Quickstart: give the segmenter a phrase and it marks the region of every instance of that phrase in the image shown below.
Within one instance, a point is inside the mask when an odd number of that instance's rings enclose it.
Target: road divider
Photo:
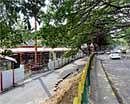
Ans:
[[[94,55],[93,53],[92,55],[90,55],[88,62],[85,66],[83,70],[82,69],[81,79],[78,85],[78,90],[77,88],[78,92],[77,90],[78,94],[75,98],[74,96],[73,104],[88,104],[89,102],[90,87],[90,75],[91,63],[93,59]]]

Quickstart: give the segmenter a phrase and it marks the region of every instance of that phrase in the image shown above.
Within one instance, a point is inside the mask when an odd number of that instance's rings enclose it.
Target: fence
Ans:
[[[84,56],[84,54],[82,53],[77,53],[76,55],[72,57],[73,56],[71,56],[67,58],[58,59],[53,61],[50,61],[48,64],[48,68],[49,70],[53,70],[61,67],[67,64],[72,61],[80,58]]]
[[[78,94],[75,98],[74,96],[73,104],[88,104],[89,103],[89,99],[90,85],[90,72],[91,62],[93,58],[94,54],[92,54],[89,58],[88,62],[85,66],[82,72],[81,76],[81,80],[78,85]]]
[[[2,71],[0,73],[0,92],[1,92],[15,85],[15,83],[16,83],[24,79],[24,66],[21,65],[20,68],[8,70]]]

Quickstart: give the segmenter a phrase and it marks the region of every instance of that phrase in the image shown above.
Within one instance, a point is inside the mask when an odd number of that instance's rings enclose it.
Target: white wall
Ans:
[[[16,83],[23,80],[24,78],[24,69],[18,68],[16,69],[14,69],[14,83]]]
[[[13,86],[13,71],[12,70],[8,70],[6,71],[2,71],[2,77],[3,89],[9,88],[9,87]]]
[[[0,75],[0,93],[2,91],[1,86],[1,82],[2,84],[2,86],[3,90],[4,90],[13,86],[13,84],[18,82],[19,81],[23,80],[24,78],[24,66],[22,65],[20,65],[20,68],[15,69],[11,70],[13,69],[9,70],[6,70],[1,72],[2,76],[2,79]]]

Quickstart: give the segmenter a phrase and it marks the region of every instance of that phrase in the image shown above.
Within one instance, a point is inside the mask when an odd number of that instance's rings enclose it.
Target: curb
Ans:
[[[29,78],[21,82],[15,84],[15,87],[17,87],[28,83],[39,78],[47,75],[52,73],[53,72],[55,71],[53,70],[51,71],[47,71],[49,72],[44,73],[41,75],[37,76],[33,78]]]

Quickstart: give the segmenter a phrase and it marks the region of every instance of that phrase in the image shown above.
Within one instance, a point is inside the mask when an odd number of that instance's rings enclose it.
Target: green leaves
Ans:
[[[126,0],[50,0],[47,11],[44,13],[43,9],[45,6],[45,0],[21,0],[23,1],[15,0],[1,0],[0,3],[0,41],[1,47],[4,46],[4,47],[15,46],[27,41],[31,39],[38,38],[38,40],[43,40],[42,44],[47,46],[54,47],[69,47],[73,48],[77,50],[84,44],[88,43],[89,42],[93,42],[99,45],[99,46],[108,44],[110,39],[111,39],[111,31],[115,31],[119,29],[123,30],[125,26],[126,27],[129,27],[128,20],[130,19],[129,14],[130,7],[129,5],[130,1]],[[42,29],[39,31],[35,31],[34,33],[30,32],[35,29],[31,26],[31,24],[29,20],[33,17],[36,21],[36,22],[40,24],[42,23],[43,25]],[[23,14],[22,21],[21,21],[20,17],[21,15],[19,14]],[[21,28],[18,24],[22,24]],[[16,27],[20,27],[19,29]],[[128,34],[125,36],[129,36]]]
[[[13,54],[14,53],[10,50],[5,50],[0,54],[7,56],[9,56]]]
[[[80,47],[85,43],[89,42],[93,42],[99,45],[100,48],[101,46],[102,45],[106,45],[110,43],[111,35],[110,36],[111,31],[120,29],[120,27],[123,23],[123,19],[127,20],[126,19],[126,13],[130,8],[126,7],[128,1],[122,0],[110,0],[112,1],[104,0],[96,0],[82,1],[66,0],[62,1],[58,0],[52,0],[50,7],[50,11],[48,11],[49,16],[47,22],[48,20],[47,24],[45,21],[45,28],[41,29],[44,31],[43,34],[44,39],[48,41],[48,45],[53,45],[53,47],[56,47],[62,45],[67,47],[76,48]],[[66,21],[65,23],[63,22]],[[46,27],[47,25],[47,29]]]
[[[33,30],[32,23],[30,23],[30,20],[32,17],[35,18],[36,22],[40,24],[41,22],[40,17],[41,19],[41,13],[44,13],[41,8],[43,8],[45,5],[45,0],[21,0],[23,1],[15,0],[0,0],[0,46],[3,47],[15,47],[15,46],[27,41],[31,39],[34,39],[37,35],[38,39],[40,37],[38,32],[32,33],[30,32]]]

